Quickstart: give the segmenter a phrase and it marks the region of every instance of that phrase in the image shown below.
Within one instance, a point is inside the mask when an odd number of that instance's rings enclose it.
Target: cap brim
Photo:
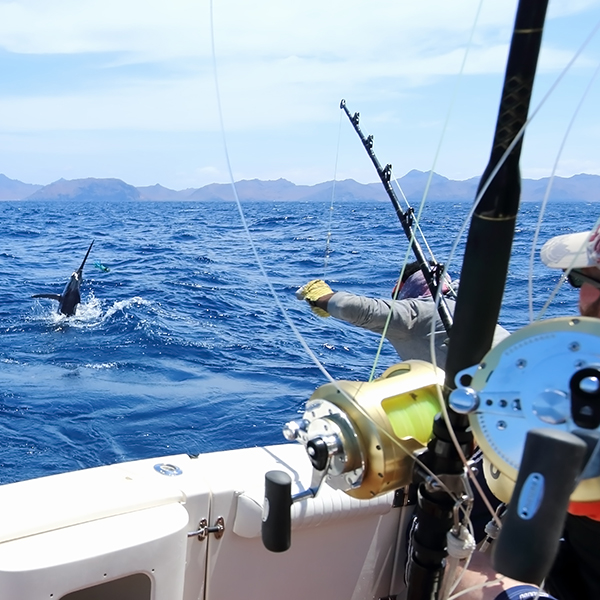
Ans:
[[[558,236],[545,243],[541,250],[541,258],[544,264],[552,268],[568,269],[571,268],[581,268],[597,266],[596,262],[589,254],[587,250],[587,243],[591,235],[591,231]]]

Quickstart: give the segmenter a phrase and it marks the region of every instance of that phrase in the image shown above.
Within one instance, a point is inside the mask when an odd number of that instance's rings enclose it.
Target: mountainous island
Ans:
[[[210,184],[203,187],[180,190],[173,190],[159,185],[136,187],[114,178],[91,178],[68,180],[62,179],[45,186],[20,182],[0,173],[0,200],[92,201],[96,199],[121,202],[130,201],[234,201],[231,184]],[[284,179],[264,181],[255,179],[236,182],[237,193],[241,201],[292,201],[296,202],[319,201],[330,201],[333,197],[336,202],[351,201],[388,201],[381,183],[362,184],[350,179],[313,185],[297,185]],[[600,175],[579,174],[568,178],[555,177],[550,197],[550,201],[574,201],[595,202],[600,201]],[[474,199],[479,181],[479,176],[463,181],[455,181],[434,173],[427,197],[433,201],[470,201]],[[410,204],[414,205],[421,200],[430,173],[413,170],[397,180]],[[543,200],[548,182],[548,177],[539,180],[523,179],[522,184],[522,201],[539,202]]]

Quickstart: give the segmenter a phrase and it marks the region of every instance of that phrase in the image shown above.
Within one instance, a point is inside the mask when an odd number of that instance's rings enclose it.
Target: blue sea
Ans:
[[[303,348],[276,304],[252,251],[254,245],[283,309],[332,377],[368,380],[379,340],[377,336],[331,319],[318,318],[294,294],[297,288],[313,278],[325,278],[334,289],[389,297],[408,246],[391,205],[384,203],[251,203],[242,205],[253,243],[248,240],[236,203],[148,202],[95,202],[0,202],[0,482],[4,483],[115,462],[178,453],[196,453],[283,442],[281,426],[302,411],[303,404],[325,378]],[[519,219],[501,321],[511,332],[527,323],[529,255],[539,210],[538,204],[523,204]],[[443,263],[472,203],[469,198],[462,203],[431,203],[425,207],[421,226],[435,255]],[[599,205],[551,203],[540,233],[540,243],[559,233],[589,229],[598,216]],[[95,243],[85,268],[81,305],[73,319],[58,314],[55,301],[30,298],[35,293],[60,293],[72,272],[78,268],[92,239]],[[558,279],[557,273],[542,266],[537,255],[533,277],[534,309],[538,312]],[[562,316],[576,311],[577,291],[564,287],[545,316]],[[376,372],[399,360],[387,342]],[[461,253],[450,264],[450,274],[459,276]],[[96,262],[111,269],[105,273]]]

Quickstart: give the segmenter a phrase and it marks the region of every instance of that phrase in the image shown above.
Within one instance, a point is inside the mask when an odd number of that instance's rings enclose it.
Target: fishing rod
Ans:
[[[357,112],[351,115],[346,105],[346,101],[342,99],[339,106],[346,114],[374,165],[386,192],[390,199],[403,229],[408,239],[417,261],[426,281],[433,298],[436,298],[443,274],[443,265],[438,264],[430,265],[425,256],[417,240],[413,229],[414,219],[414,211],[410,206],[407,212],[403,211],[395,192],[391,184],[392,164],[382,167],[373,149],[373,135],[365,136],[359,127],[359,113]],[[452,327],[452,317],[442,294],[439,301],[438,312],[447,333],[449,334]]]
[[[461,284],[456,305],[446,364],[444,399],[447,406],[450,391],[456,388],[455,378],[461,370],[479,364],[491,346],[503,296],[519,204],[521,183],[519,166],[522,138],[517,138],[526,122],[539,52],[548,0],[520,0],[514,26],[494,139],[489,162],[480,181],[477,197],[481,196],[471,221],[461,273]],[[407,600],[437,600],[442,583],[448,534],[452,527],[456,503],[447,492],[432,484],[417,466],[414,479],[418,486],[418,501],[409,557]],[[459,490],[464,472],[464,466],[445,422],[439,414],[434,421],[433,436],[421,458],[426,465],[452,489]],[[473,438],[467,416],[448,409],[449,419],[463,453],[468,458],[473,452]],[[500,163],[508,149],[512,147],[504,163]]]

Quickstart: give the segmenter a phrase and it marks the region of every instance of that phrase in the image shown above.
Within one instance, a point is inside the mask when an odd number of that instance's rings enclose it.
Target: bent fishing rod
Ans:
[[[430,265],[426,258],[417,240],[413,229],[414,217],[414,210],[409,207],[408,211],[403,211],[391,183],[392,166],[388,163],[383,169],[373,149],[373,135],[365,136],[359,126],[359,112],[351,115],[346,105],[346,101],[342,99],[339,106],[346,114],[374,165],[386,192],[390,199],[403,229],[408,239],[416,259],[429,287],[432,297],[436,298],[439,286],[442,285],[443,265]],[[452,318],[443,295],[440,293],[440,301],[438,305],[438,312],[447,333],[449,334],[452,327]]]
[[[520,198],[521,182],[519,164],[522,141],[521,133],[527,117],[537,64],[548,0],[520,0],[516,15],[491,155],[479,185],[477,197],[481,196],[471,221],[461,273],[461,279],[446,363],[444,399],[447,406],[450,391],[456,387],[455,378],[460,371],[478,364],[490,349],[502,302]],[[414,480],[418,485],[418,500],[415,525],[412,531],[409,560],[407,600],[437,600],[442,583],[447,547],[447,537],[452,527],[456,503],[449,493],[432,484],[430,479],[416,467]],[[459,490],[465,469],[445,421],[437,414],[433,429],[433,435],[421,460],[452,489]],[[473,437],[467,416],[448,409],[450,422],[464,455],[469,458],[473,451]],[[508,156],[501,162],[508,150]]]

